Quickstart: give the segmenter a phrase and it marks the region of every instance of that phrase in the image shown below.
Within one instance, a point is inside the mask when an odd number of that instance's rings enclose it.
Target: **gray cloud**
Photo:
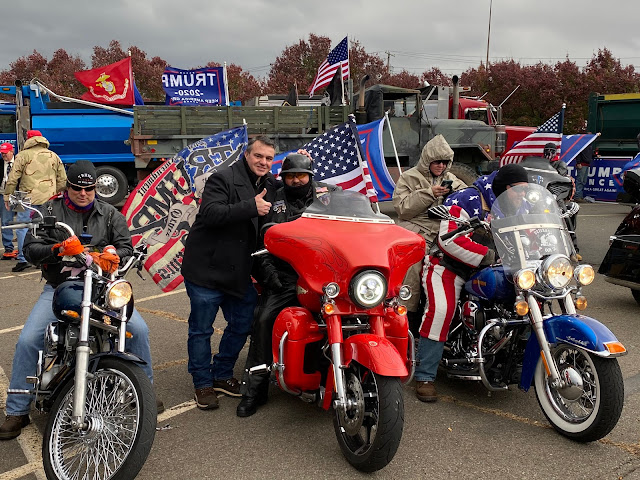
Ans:
[[[125,48],[134,44],[145,51],[149,57],[160,56],[177,68],[193,68],[211,61],[235,63],[259,77],[267,76],[270,65],[284,48],[313,33],[330,37],[334,45],[347,35],[358,40],[370,54],[375,52],[385,59],[387,50],[392,53],[391,66],[397,71],[404,69],[417,74],[434,66],[449,74],[458,73],[478,64],[486,55],[489,0],[460,0],[456,2],[441,0],[327,0],[320,2],[305,2],[289,0],[182,0],[116,0],[108,2],[88,3],[83,0],[31,0],[27,2],[13,2],[3,10],[3,24],[0,33],[0,69],[8,69],[10,62],[35,50],[50,58],[56,49],[62,48],[72,55],[79,55],[89,66],[93,46],[106,46],[114,38]],[[490,60],[513,58],[525,64],[561,61],[566,55],[582,66],[600,48],[606,47],[625,64],[640,64],[640,37],[633,1],[610,0],[605,4],[595,0],[537,0],[494,0],[491,25]]]

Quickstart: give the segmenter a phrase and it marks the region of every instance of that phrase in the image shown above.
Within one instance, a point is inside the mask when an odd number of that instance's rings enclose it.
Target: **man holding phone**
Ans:
[[[427,212],[429,208],[442,204],[449,193],[467,187],[464,183],[453,174],[449,170],[453,161],[454,153],[442,135],[437,135],[425,145],[416,166],[402,173],[396,185],[393,196],[393,206],[400,219],[399,225],[422,236],[427,242],[425,256],[439,231],[440,221],[429,218]],[[410,327],[413,333],[417,334],[424,312],[419,307],[421,288],[420,280],[422,268],[422,261],[411,267],[406,276],[404,282],[412,288],[413,294],[407,305]]]

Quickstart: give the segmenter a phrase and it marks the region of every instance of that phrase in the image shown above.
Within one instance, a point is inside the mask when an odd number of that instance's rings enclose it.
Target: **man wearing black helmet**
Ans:
[[[271,334],[276,317],[283,308],[298,305],[296,287],[298,275],[289,264],[271,255],[257,257],[254,267],[254,276],[263,287],[262,302],[257,309],[252,329],[251,341],[241,388],[242,399],[237,408],[237,416],[246,417],[253,415],[258,407],[267,401],[269,374],[249,374],[249,369],[259,365],[272,363]],[[272,209],[264,218],[264,223],[283,223],[297,219],[314,200],[339,188],[334,186],[313,181],[312,159],[306,151],[300,150],[295,154],[290,154],[284,159],[280,175],[285,184],[277,190],[272,203]]]

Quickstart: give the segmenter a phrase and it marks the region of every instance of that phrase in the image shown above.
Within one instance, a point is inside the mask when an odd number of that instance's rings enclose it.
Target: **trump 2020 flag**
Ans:
[[[579,154],[597,138],[599,134],[578,134],[574,135],[563,135],[561,143],[561,154],[558,160],[564,161],[568,166],[575,158]]]
[[[229,166],[239,159],[246,148],[248,142],[246,125],[222,132],[196,142],[188,146],[171,159],[167,160],[150,175],[132,192],[122,211],[127,221],[134,246],[144,241],[148,247],[148,254],[144,267],[164,292],[169,292],[182,283],[181,267],[184,249],[185,237],[194,221],[200,205],[202,193],[207,179],[213,172]]]
[[[209,67],[192,70],[183,70],[167,66],[162,76],[162,83],[166,96],[166,105],[196,105],[227,106],[229,98],[225,67]]]
[[[519,163],[524,157],[531,156],[543,156],[544,145],[548,143],[554,143],[559,153],[561,148],[561,142],[564,118],[565,106],[563,105],[561,110],[550,118],[542,125],[537,129],[503,155],[500,159],[500,168],[506,164]]]
[[[313,180],[339,186],[344,190],[356,191],[365,195],[373,202],[378,201],[375,189],[372,182],[368,167],[365,162],[359,135],[352,115],[348,121],[331,129],[315,138],[300,148],[309,152],[313,160],[312,168],[314,173]],[[275,176],[280,172],[283,159],[289,154],[298,150],[292,151],[276,155],[272,167],[272,172]]]
[[[364,153],[364,158],[369,169],[373,186],[377,193],[378,202],[391,201],[395,184],[386,166],[382,145],[382,135],[385,118],[366,124],[357,126],[357,128]]]
[[[134,93],[131,60],[132,58],[128,57],[120,61],[103,67],[82,71],[74,72],[75,78],[89,90],[83,94],[81,98],[85,100],[103,104],[134,105]]]
[[[316,91],[326,86],[330,83],[338,69],[342,68],[342,79],[344,80],[349,78],[349,65],[348,42],[348,37],[345,37],[328,55],[327,59],[321,64],[309,90],[310,97]]]

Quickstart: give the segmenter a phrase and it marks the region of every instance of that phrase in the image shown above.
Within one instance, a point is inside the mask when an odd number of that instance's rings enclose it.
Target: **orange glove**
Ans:
[[[84,247],[75,235],[70,237],[62,242],[56,244],[51,247],[52,253],[59,249],[58,256],[74,256],[84,252]]]
[[[102,253],[92,252],[90,254],[96,264],[102,269],[104,273],[111,274],[117,270],[120,262],[120,257],[116,254],[116,250],[114,246],[109,245],[104,248]]]

